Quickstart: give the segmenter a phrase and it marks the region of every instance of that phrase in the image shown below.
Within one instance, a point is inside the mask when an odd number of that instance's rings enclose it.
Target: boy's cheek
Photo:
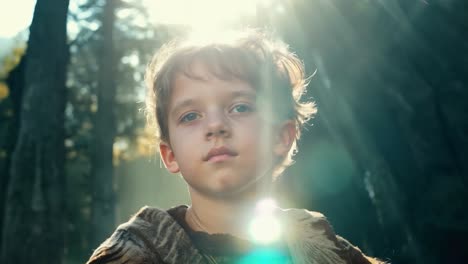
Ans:
[[[201,131],[200,125],[196,124],[191,124],[189,125],[184,125],[174,126],[169,132],[171,136],[172,134],[172,138],[179,140],[184,140],[188,138],[193,137],[197,135],[197,131],[199,134]]]

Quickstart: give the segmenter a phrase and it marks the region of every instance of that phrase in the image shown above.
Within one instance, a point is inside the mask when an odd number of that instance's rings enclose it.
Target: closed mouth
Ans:
[[[223,146],[223,147],[212,148],[204,158],[203,160],[205,161],[216,160],[223,160],[227,158],[233,157],[238,155],[236,152],[228,148]]]

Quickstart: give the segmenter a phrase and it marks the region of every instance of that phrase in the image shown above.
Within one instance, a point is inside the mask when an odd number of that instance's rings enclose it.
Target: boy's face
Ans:
[[[226,81],[218,79],[211,74],[203,65],[198,63],[193,66],[193,73],[201,79],[192,79],[183,74],[177,74],[173,83],[168,109],[168,118],[169,144],[161,143],[160,147],[161,155],[168,170],[174,173],[180,172],[191,189],[203,195],[228,198],[239,198],[256,192],[262,183],[270,183],[274,157],[286,154],[291,144],[289,137],[293,135],[289,125],[286,133],[288,138],[284,141],[284,126],[276,130],[276,135],[272,133],[272,124],[268,125],[261,113],[257,108],[256,91],[246,82],[239,80]]]

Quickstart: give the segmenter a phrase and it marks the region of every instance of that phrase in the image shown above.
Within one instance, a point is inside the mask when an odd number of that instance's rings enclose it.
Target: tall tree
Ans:
[[[114,26],[116,1],[112,0],[107,0],[104,6],[101,31],[102,37],[100,57],[98,61],[99,68],[98,73],[98,90],[97,95],[98,107],[95,119],[95,140],[92,165],[94,174],[93,176],[92,193],[93,201],[91,211],[91,245],[96,246],[108,236],[114,228],[115,216],[115,199],[113,179],[114,174],[113,163],[113,146],[115,134],[115,116],[114,111],[116,87],[115,86],[115,57],[113,39],[113,30]]]
[[[11,179],[8,186],[5,216],[3,228],[1,263],[61,263],[64,245],[64,194],[65,181],[64,174],[64,116],[66,68],[68,60],[68,47],[66,41],[66,25],[69,0],[38,0],[36,4],[28,42],[25,70],[24,94],[21,107],[20,128],[17,143],[12,156],[10,174]]]

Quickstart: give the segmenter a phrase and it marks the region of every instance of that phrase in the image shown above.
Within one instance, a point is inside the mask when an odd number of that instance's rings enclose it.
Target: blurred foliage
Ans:
[[[10,72],[17,66],[21,59],[24,54],[25,50],[26,50],[25,45],[21,44],[17,44],[17,45],[10,54],[9,54],[5,57],[3,59],[0,65],[0,102],[5,99],[10,95],[10,90],[8,86],[5,81]]]
[[[23,44],[17,44],[17,46],[13,49],[11,53],[4,58],[0,67],[0,79],[5,79],[8,75],[12,69],[16,67],[20,61],[21,57],[23,56],[26,49],[25,45]]]
[[[71,56],[67,82],[68,94],[68,99],[66,107],[66,136],[68,189],[73,190],[68,200],[69,242],[68,258],[72,261],[79,261],[85,259],[90,253],[90,248],[87,237],[89,229],[91,197],[90,189],[91,161],[93,138],[93,122],[97,109],[97,74],[99,45],[102,39],[100,24],[104,1],[72,1],[71,5],[76,7],[70,9],[69,18],[69,28],[77,29],[75,36],[70,41]],[[142,110],[143,106],[145,91],[143,80],[146,64],[160,45],[175,36],[184,32],[184,28],[180,27],[160,25],[156,27],[150,24],[146,10],[138,0],[119,2],[114,30],[115,58],[122,58],[117,65],[117,81],[116,106],[114,110],[116,118],[116,137],[114,145],[114,164],[118,171],[123,161],[131,161],[142,157],[155,156],[153,138],[145,127],[145,117]]]
[[[0,82],[0,101],[8,97],[9,95],[9,89],[5,82]]]

